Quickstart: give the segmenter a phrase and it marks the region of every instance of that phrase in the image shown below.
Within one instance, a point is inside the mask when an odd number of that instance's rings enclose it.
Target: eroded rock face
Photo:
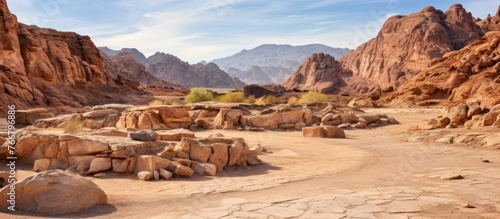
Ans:
[[[405,16],[393,16],[387,20],[378,34],[377,37],[360,46],[355,50],[347,54],[340,60],[344,68],[352,71],[353,77],[348,80],[349,91],[355,93],[363,93],[387,91],[393,90],[418,73],[426,69],[428,64],[434,59],[441,58],[445,53],[461,49],[471,42],[478,39],[484,34],[482,29],[476,25],[472,16],[460,4],[454,4],[445,13],[432,7],[426,7],[422,11]]]
[[[120,92],[112,88],[119,88],[123,90],[130,90],[135,88],[126,80],[113,77],[104,70],[102,57],[92,41],[88,36],[82,36],[72,32],[60,32],[55,30],[25,25],[18,22],[16,16],[10,13],[7,6],[6,0],[0,0],[0,7],[0,53],[0,104],[5,106],[12,103],[19,108],[54,106],[65,106],[80,107],[84,105],[94,105],[110,100],[101,93],[115,94]],[[4,115],[6,108],[0,108],[0,115]],[[127,96],[123,92],[121,96]]]
[[[488,15],[488,17],[482,20],[478,20],[476,23],[482,28],[484,32],[493,31],[500,31],[500,5],[499,8],[498,8],[495,16]]]
[[[442,58],[435,61],[429,66],[427,70],[420,73],[413,78],[407,81],[395,92],[382,99],[387,101],[391,101],[395,105],[407,102],[414,105],[430,99],[448,99],[452,106],[464,103],[478,103],[481,109],[489,109],[500,102],[498,95],[500,91],[500,31],[489,31],[485,36],[462,49],[458,51],[448,53]]]
[[[316,53],[311,56],[296,70],[294,74],[283,83],[283,86],[287,89],[292,90],[294,89],[316,91],[323,93],[338,93],[342,87],[346,85],[343,79],[344,76],[348,76],[346,72],[344,72],[340,63],[333,57],[327,54],[321,53]]]
[[[16,211],[32,212],[53,215],[62,215],[72,213],[77,213],[97,205],[107,203],[107,195],[95,184],[89,180],[71,173],[58,170],[48,170],[40,173],[34,176],[31,176],[15,183],[16,187]],[[0,198],[3,200],[9,200],[7,193],[10,191],[10,187],[4,187],[0,192]],[[4,201],[0,203],[0,210],[5,212],[10,204]]]

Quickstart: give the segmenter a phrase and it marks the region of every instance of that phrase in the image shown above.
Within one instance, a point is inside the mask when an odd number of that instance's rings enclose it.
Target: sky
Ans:
[[[445,12],[453,3],[460,3],[476,17],[485,18],[489,13],[494,15],[500,4],[500,0],[469,0],[465,1],[433,0],[272,0],[61,0],[7,0],[11,12],[17,15],[20,22],[65,31],[71,31],[90,36],[97,46],[106,46],[118,50],[122,48],[137,48],[147,56],[159,51],[175,55],[193,64],[203,60],[207,61],[232,55],[244,49],[251,49],[262,44],[281,44],[300,45],[320,43],[328,46],[354,49],[375,36],[387,18],[394,15],[405,15],[420,11],[426,6],[431,5]]]

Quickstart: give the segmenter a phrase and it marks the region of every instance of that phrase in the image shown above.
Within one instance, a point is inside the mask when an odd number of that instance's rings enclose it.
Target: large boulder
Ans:
[[[34,176],[31,176],[15,183],[15,189],[16,197],[15,210],[19,211],[40,213],[50,215],[61,215],[79,212],[100,204],[107,204],[107,196],[98,186],[91,181],[75,174],[58,170],[48,170],[40,173]],[[10,187],[4,187],[0,192],[0,200],[4,200],[0,204],[0,211],[8,211],[10,203],[5,200],[10,200]]]
[[[157,171],[160,169],[164,169],[168,167],[171,163],[171,161],[167,159],[156,156],[150,155],[142,155],[137,157],[136,165],[135,169],[135,173],[138,173],[142,171],[148,171],[152,173],[153,171]]]
[[[344,130],[340,128],[333,126],[314,126],[312,127],[306,127],[302,128],[302,132],[304,137],[329,138],[346,138],[346,136]]]

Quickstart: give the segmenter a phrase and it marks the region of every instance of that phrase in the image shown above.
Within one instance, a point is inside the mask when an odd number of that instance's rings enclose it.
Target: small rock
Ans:
[[[147,181],[149,181],[152,177],[152,173],[148,171],[142,171],[138,173],[137,176],[140,180]]]
[[[97,178],[101,178],[107,176],[107,173],[97,173],[93,175],[95,176],[93,177]]]
[[[50,166],[50,160],[48,159],[39,159],[34,162],[33,169],[34,172],[39,172],[48,170]]]
[[[153,176],[155,180],[159,180],[160,179],[159,172],[158,171],[154,171],[153,174]]]
[[[451,174],[447,175],[441,176],[441,179],[444,180],[458,180],[463,179],[465,178],[461,175],[455,174]]]
[[[466,208],[476,208],[476,207],[468,203],[466,204],[465,204],[461,207]]]
[[[485,159],[486,160],[482,160],[483,163],[490,163],[490,161]]]
[[[209,134],[209,138],[224,138],[225,136],[223,134],[219,133],[215,133],[210,135]]]
[[[136,132],[131,132],[130,131],[129,136],[132,140],[145,141],[145,142],[152,141],[156,141],[158,135],[156,132],[152,131],[140,131]]]
[[[159,173],[162,178],[166,180],[170,179],[171,177],[172,179],[173,174],[170,172],[164,169],[160,169]]]

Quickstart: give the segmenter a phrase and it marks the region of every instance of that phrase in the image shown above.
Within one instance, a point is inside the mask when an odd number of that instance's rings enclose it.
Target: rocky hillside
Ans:
[[[127,90],[130,95],[135,85],[122,77],[116,77],[106,72],[103,65],[103,60],[99,51],[89,37],[70,32],[60,32],[55,30],[25,25],[18,22],[16,16],[10,13],[7,6],[6,0],[0,0],[0,72],[0,105],[5,106],[13,104],[19,109],[21,108],[45,106],[63,106],[80,107],[86,105],[93,105],[107,102],[112,98],[117,102],[127,99]],[[5,115],[6,107],[0,107],[0,115]]]
[[[347,86],[343,78],[347,76],[349,72],[345,72],[342,68],[341,64],[333,57],[328,54],[320,53],[316,53],[311,56],[296,70],[294,74],[283,83],[283,85],[286,89],[293,90],[295,89],[316,91],[324,93],[338,93],[342,87]]]
[[[494,17],[490,16],[492,15],[488,15],[488,17],[483,20],[479,19],[475,22],[483,29],[484,32],[493,31],[500,31],[500,5]]]
[[[387,20],[376,37],[346,55],[340,60],[344,68],[352,71],[353,75],[352,82],[349,83],[351,92],[363,93],[377,91],[392,91],[405,81],[427,68],[428,64],[434,59],[441,58],[445,53],[461,49],[471,42],[480,38],[485,33],[475,22],[474,18],[459,4],[454,4],[445,13],[430,6],[419,12],[404,16],[393,16]]]
[[[500,31],[490,31],[483,37],[458,51],[447,53],[443,58],[433,61],[427,70],[418,74],[413,78],[407,81],[395,92],[382,99],[396,105],[413,105],[417,104],[421,105],[425,105],[425,101],[436,99],[448,99],[452,106],[461,103],[467,103],[476,102],[480,104],[481,108],[489,109],[500,102]]]
[[[180,84],[180,85],[188,87],[198,87],[221,88],[242,88],[245,84],[236,78],[233,78],[223,71],[214,63],[210,63],[206,65],[199,63],[200,64],[191,65],[172,55],[159,52],[147,58],[146,62],[147,70],[152,74],[158,78]]]
[[[129,51],[123,49],[120,53],[114,54],[111,58],[104,54],[103,53],[104,62],[104,66],[107,72],[109,72],[115,75],[120,75],[129,79],[138,81],[143,84],[164,87],[178,88],[182,86],[170,82],[159,79],[153,76],[147,71],[145,66],[141,63],[137,61],[136,57]],[[100,52],[103,52],[102,48]]]
[[[244,50],[234,55],[224,58],[213,60],[220,68],[228,72],[231,76],[235,76],[247,83],[253,83],[258,82],[258,84],[281,83],[312,54],[321,52],[332,55],[337,58],[341,57],[349,51],[349,49],[343,48],[334,48],[319,44],[315,44],[299,46],[269,44],[265,44],[250,50]],[[259,71],[264,74],[259,75],[257,71]],[[254,66],[261,68],[258,70]]]

